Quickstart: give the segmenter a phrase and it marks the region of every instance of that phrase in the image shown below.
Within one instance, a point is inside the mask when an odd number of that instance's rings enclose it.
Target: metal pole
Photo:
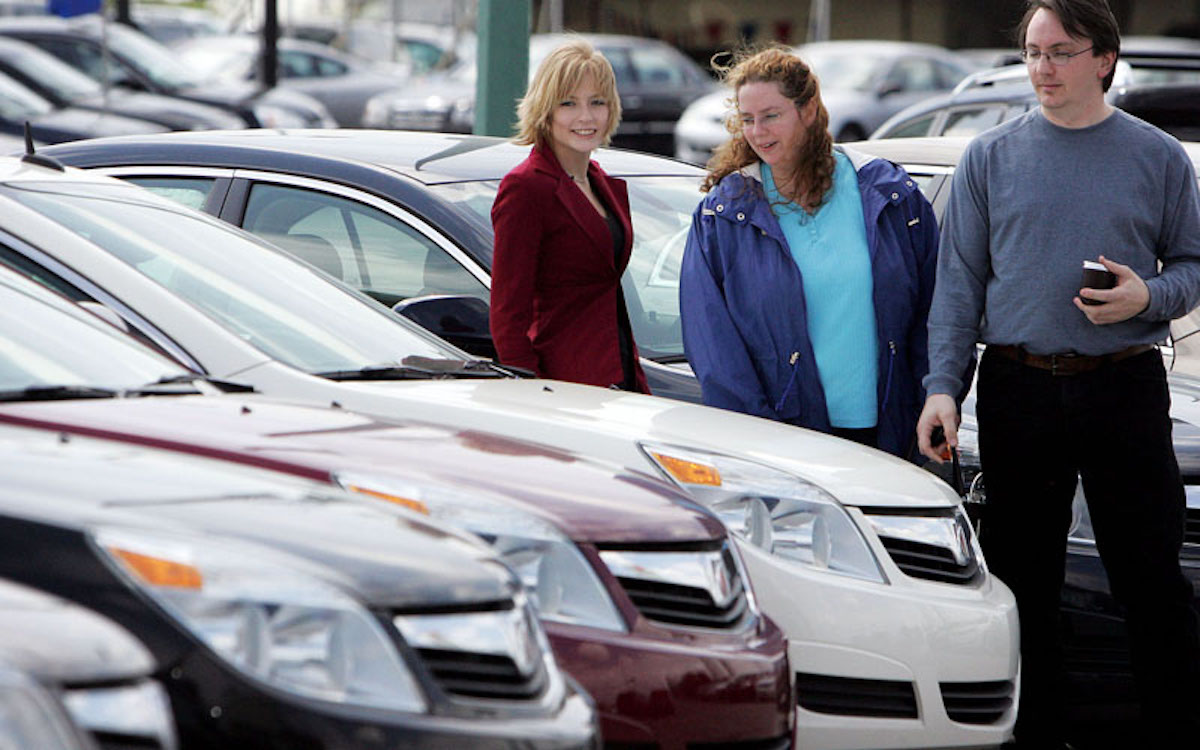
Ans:
[[[278,75],[277,60],[277,45],[279,34],[277,11],[277,0],[264,0],[264,21],[262,29],[262,60],[261,79],[264,89],[274,88],[277,84]]]
[[[478,61],[473,132],[478,135],[511,136],[516,121],[515,104],[524,93],[528,79],[531,0],[478,0]]]
[[[550,0],[550,4],[549,8],[550,14],[550,31],[553,33],[559,33],[563,32],[564,14],[563,0]]]

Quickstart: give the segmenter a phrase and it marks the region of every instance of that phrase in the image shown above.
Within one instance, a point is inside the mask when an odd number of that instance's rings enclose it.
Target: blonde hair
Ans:
[[[797,195],[800,188],[807,188],[804,208],[812,211],[818,207],[831,187],[835,164],[832,148],[833,140],[828,128],[828,114],[820,96],[819,82],[809,66],[789,49],[780,45],[772,45],[765,48],[740,50],[728,66],[713,65],[722,75],[723,82],[732,89],[733,95],[729,101],[734,107],[725,124],[732,138],[717,149],[707,166],[708,174],[700,190],[707,193],[725,176],[760,160],[744,137],[741,120],[736,109],[738,91],[744,84],[761,82],[776,83],[784,97],[791,100],[799,112],[812,101],[815,107],[815,115],[801,149],[799,166],[789,186],[780,186],[785,194]]]
[[[615,76],[611,64],[585,40],[577,37],[561,45],[549,53],[540,64],[517,108],[518,120],[514,141],[520,145],[539,145],[549,143],[552,117],[557,106],[574,91],[588,74],[592,75],[601,95],[608,102],[609,118],[603,132],[603,144],[608,144],[620,121],[621,107],[616,88]]]

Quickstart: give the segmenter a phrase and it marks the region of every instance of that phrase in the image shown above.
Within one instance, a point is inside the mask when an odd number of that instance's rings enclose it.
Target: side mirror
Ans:
[[[463,295],[429,295],[405,299],[393,305],[392,309],[443,339],[474,355],[494,359],[496,355],[489,328],[489,306],[487,302],[475,297]]]

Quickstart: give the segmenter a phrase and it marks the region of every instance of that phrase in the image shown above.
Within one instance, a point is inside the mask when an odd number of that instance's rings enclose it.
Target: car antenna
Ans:
[[[20,161],[60,171],[65,171],[64,166],[53,158],[35,153],[31,128],[29,121],[24,122],[25,153]]]

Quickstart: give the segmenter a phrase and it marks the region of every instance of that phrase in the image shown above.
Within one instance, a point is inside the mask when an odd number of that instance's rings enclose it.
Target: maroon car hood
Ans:
[[[256,396],[230,395],[222,396],[182,396],[11,403],[0,406],[0,421],[126,441],[240,462],[326,481],[338,470],[418,481],[423,479],[503,494],[506,498],[551,521],[577,542],[608,543],[684,542],[723,538],[721,522],[694,509],[687,497],[666,482],[634,470],[593,461],[546,446],[475,431],[454,431],[440,426],[380,419],[346,411],[294,405]]]

